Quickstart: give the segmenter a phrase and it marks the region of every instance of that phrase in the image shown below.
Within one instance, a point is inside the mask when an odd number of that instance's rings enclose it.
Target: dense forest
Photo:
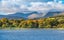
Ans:
[[[64,28],[64,15],[61,15],[57,16],[45,18],[35,19],[26,19],[28,20],[22,19],[16,19],[18,20],[14,19],[10,19],[4,18],[0,19],[0,27],[1,29],[8,28]]]

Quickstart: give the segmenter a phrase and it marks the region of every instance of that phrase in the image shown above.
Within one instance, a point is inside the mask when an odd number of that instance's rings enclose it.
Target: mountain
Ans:
[[[26,18],[30,15],[36,13],[34,14],[38,14],[38,12],[34,11],[35,12],[26,13],[18,12],[14,14],[8,15],[11,16],[15,16],[19,17]]]
[[[28,16],[33,14],[37,14],[41,13],[36,11],[32,11],[27,13],[19,12],[13,14],[5,15],[0,15],[0,18],[4,18],[13,19],[22,19],[20,18],[28,19]],[[64,11],[51,11],[51,10],[43,17],[41,18],[49,17],[53,16],[57,14],[60,14]]]
[[[2,18],[13,19],[21,19],[22,17],[13,16],[5,15],[0,15],[0,20]]]
[[[50,17],[61,14],[62,13],[64,13],[64,11],[51,11],[51,10],[43,17]]]
[[[13,14],[5,15],[0,15],[0,19],[3,18],[14,19],[21,19],[22,18],[27,19],[28,16],[35,13],[36,14],[37,14],[39,13],[35,11],[33,12],[28,13],[18,12]]]

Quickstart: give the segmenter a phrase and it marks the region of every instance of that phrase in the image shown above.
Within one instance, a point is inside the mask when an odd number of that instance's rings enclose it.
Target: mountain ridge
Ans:
[[[22,19],[20,18],[28,19],[28,16],[34,14],[39,14],[39,12],[35,11],[34,12],[28,13],[18,12],[13,14],[5,15],[0,15],[0,18],[4,18],[13,19]],[[64,13],[64,11],[50,11],[43,17],[42,18],[54,16],[55,14],[59,14]]]

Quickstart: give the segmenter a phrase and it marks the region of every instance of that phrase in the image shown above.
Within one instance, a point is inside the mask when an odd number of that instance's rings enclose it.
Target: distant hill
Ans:
[[[64,13],[64,11],[51,11],[47,13],[44,17],[51,17],[57,15]]]
[[[4,18],[13,19],[22,19],[20,18],[28,19],[28,16],[34,14],[39,14],[39,12],[35,11],[27,13],[19,12],[13,14],[7,15],[0,15],[0,18]],[[50,11],[43,17],[40,18],[50,17],[54,16],[56,14],[61,14],[63,12],[61,11]]]
[[[34,11],[35,12],[26,13],[18,12],[14,14],[8,15],[10,16],[14,16],[19,17],[26,18],[30,15],[36,13],[34,14],[38,14],[38,12]]]
[[[14,19],[22,19],[20,18],[29,19],[27,17],[30,15],[35,13],[35,14],[39,13],[35,11],[34,12],[28,13],[24,14],[26,13],[18,12],[13,14],[7,15],[0,15],[0,19],[3,18]]]
[[[13,16],[5,15],[0,15],[0,20],[2,18],[13,19],[21,19],[22,17]]]

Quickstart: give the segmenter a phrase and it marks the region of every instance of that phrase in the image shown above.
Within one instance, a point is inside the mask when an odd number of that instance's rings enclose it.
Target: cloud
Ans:
[[[40,2],[33,2],[31,3],[31,7],[28,8],[28,10],[37,11],[42,13],[38,14],[33,14],[29,16],[28,17],[28,18],[33,18],[42,17],[46,15],[49,11],[49,10],[53,11],[52,10],[60,11],[64,11],[64,6],[63,8],[64,4],[60,3],[60,0],[57,4],[57,2],[46,2],[48,3],[42,2],[44,3]],[[40,16],[40,14],[41,14],[41,15]],[[32,16],[33,16],[34,17],[32,17]]]
[[[2,0],[0,6],[0,12],[3,12],[9,14],[18,12],[20,9],[20,5],[22,5],[21,2],[21,0]]]
[[[47,3],[37,2],[32,2],[30,3],[31,7],[28,8],[28,10],[37,11],[39,11],[43,13],[46,11],[50,10],[51,9],[48,5]]]
[[[12,14],[18,12],[19,10],[21,13],[22,11],[38,11],[38,12],[41,12],[39,14],[33,14],[28,16],[29,19],[31,17],[31,18],[35,18],[35,17],[42,17],[45,16],[47,14],[47,12],[49,12],[49,10],[55,9],[55,10],[64,11],[64,4],[62,4],[62,1],[60,1],[58,3],[57,2],[49,1],[48,2],[29,2],[29,4],[24,4],[24,2],[22,0],[2,0],[1,4],[0,4],[0,12],[4,12],[5,14]],[[25,0],[24,0],[25,1]],[[33,15],[34,15],[34,16]],[[33,17],[32,17],[33,16]]]
[[[14,13],[8,13],[0,12],[0,15],[5,15],[12,14]]]

